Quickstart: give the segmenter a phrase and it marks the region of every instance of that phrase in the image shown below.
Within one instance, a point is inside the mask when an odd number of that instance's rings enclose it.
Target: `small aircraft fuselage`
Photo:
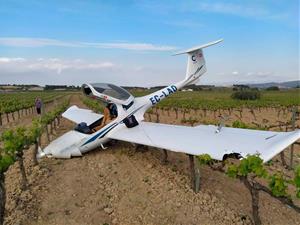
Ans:
[[[187,54],[188,56],[186,75],[183,80],[148,95],[140,97],[134,97],[128,91],[121,87],[112,84],[104,83],[100,83],[86,84],[82,85],[83,94],[88,97],[113,104],[116,108],[117,116],[98,130],[94,129],[101,124],[104,116],[86,109],[81,109],[76,106],[72,106],[62,114],[62,116],[76,123],[75,129],[66,133],[49,144],[44,150],[40,150],[37,157],[46,156],[60,158],[70,158],[73,156],[80,156],[84,153],[99,147],[104,148],[105,143],[112,139],[124,141],[151,146],[194,155],[205,154],[209,154],[214,159],[221,160],[230,155],[237,155],[243,157],[253,154],[259,154],[265,163],[288,146],[300,138],[300,131],[288,132],[281,132],[265,131],[233,128],[210,125],[201,125],[194,127],[179,126],[145,122],[144,115],[147,110],[159,103],[165,98],[175,93],[179,90],[188,85],[195,84],[206,71],[205,61],[202,49],[220,42],[221,40],[199,46],[177,53],[178,54]]]

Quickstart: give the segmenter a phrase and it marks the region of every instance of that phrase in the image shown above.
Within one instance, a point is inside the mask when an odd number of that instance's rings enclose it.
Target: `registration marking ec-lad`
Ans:
[[[162,90],[161,93],[158,93],[150,97],[149,100],[151,101],[152,105],[153,105],[157,104],[160,100],[170,95],[171,94],[175,93],[177,91],[177,87],[174,85],[170,85],[172,86],[169,86]]]

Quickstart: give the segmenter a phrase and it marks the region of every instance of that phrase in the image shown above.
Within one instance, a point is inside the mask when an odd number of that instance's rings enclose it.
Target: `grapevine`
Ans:
[[[52,111],[47,113],[40,118],[34,119],[32,125],[26,128],[24,127],[18,127],[15,129],[9,129],[4,131],[1,136],[1,140],[3,144],[2,148],[0,150],[0,224],[3,224],[6,194],[5,193],[5,176],[4,174],[10,166],[16,161],[19,163],[20,172],[21,176],[21,190],[28,189],[28,183],[23,160],[23,152],[29,145],[35,144],[35,149],[33,157],[35,164],[37,163],[36,158],[37,149],[39,144],[38,141],[42,133],[43,129],[47,129],[48,124],[53,122],[62,112],[66,110],[67,106],[69,105],[69,101],[66,101]]]
[[[252,214],[255,225],[261,225],[261,220],[259,214],[259,192],[264,192],[275,198],[283,203],[288,205],[292,208],[298,212],[300,212],[300,207],[294,203],[290,194],[292,189],[294,189],[289,186],[294,185],[296,189],[295,197],[300,198],[300,165],[295,169],[294,178],[292,179],[286,177],[281,173],[277,173],[279,172],[273,174],[269,171],[267,166],[263,164],[263,160],[257,155],[249,155],[241,160],[236,162],[228,161],[225,163],[221,163],[214,161],[209,155],[206,154],[197,156],[198,161],[199,165],[209,165],[213,170],[217,170],[223,172],[229,177],[239,179],[245,186],[249,191],[251,195],[252,203]],[[268,183],[268,187],[260,183],[262,179]]]

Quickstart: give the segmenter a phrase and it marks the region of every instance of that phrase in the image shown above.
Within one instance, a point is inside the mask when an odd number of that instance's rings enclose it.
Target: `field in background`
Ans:
[[[261,91],[261,99],[257,100],[250,100],[246,101],[242,100],[235,100],[230,97],[234,91],[228,88],[218,89],[195,91],[181,91],[174,94],[165,99],[156,106],[160,108],[167,107],[173,107],[199,109],[228,109],[232,108],[255,107],[289,107],[295,105],[300,105],[300,89],[296,89],[275,91]],[[142,96],[150,93],[153,91],[134,91],[131,93],[135,96]]]
[[[293,112],[300,112],[300,89],[294,89],[275,91],[260,91],[262,97],[257,100],[237,100],[230,98],[234,90],[227,88],[218,89],[195,91],[180,91],[170,96],[159,103],[147,113],[146,117],[147,121],[180,124],[194,125],[201,124],[218,124],[222,123],[228,126],[233,126],[233,123],[237,121],[242,122],[244,127],[272,130],[290,130],[292,127]],[[152,93],[150,91],[133,91],[134,96],[141,96]],[[296,123],[296,127],[300,126],[299,119]]]
[[[16,162],[7,173],[6,181],[8,201],[7,206],[6,225],[19,224],[67,224],[72,218],[72,224],[148,224],[158,224],[162,221],[166,224],[201,224],[204,220],[206,224],[251,224],[251,209],[249,193],[240,183],[206,167],[201,168],[201,190],[200,194],[194,194],[190,187],[189,172],[189,166],[186,155],[182,154],[169,152],[169,163],[165,165],[161,164],[161,153],[159,149],[151,148],[145,152],[138,152],[129,144],[119,142],[104,151],[93,151],[80,158],[75,158],[71,160],[45,159],[40,163],[40,167],[33,167],[31,162],[32,150],[25,150],[25,165],[30,185],[30,190],[21,192],[19,188],[20,176],[18,166]],[[198,124],[217,124],[222,123],[231,127],[238,120],[242,126],[272,130],[291,130],[292,111],[300,106],[299,90],[275,91],[263,91],[261,100],[247,101],[234,100],[230,98],[232,90],[208,90],[188,92],[179,92],[161,102],[157,106],[146,113],[145,117],[146,121],[194,126]],[[52,100],[45,104],[48,112],[56,108],[56,102],[60,102],[71,95],[70,105],[74,104],[82,108],[90,108],[98,112],[102,110],[102,105],[99,101],[90,99],[76,93],[60,92],[27,92],[23,95],[16,94],[16,101],[21,101],[26,95],[32,104],[37,94]],[[260,209],[263,224],[298,224],[298,214],[279,202],[262,194]],[[20,125],[31,126],[31,120],[37,116],[32,107],[20,111],[20,119],[17,111],[8,113],[11,122],[6,123],[6,117],[4,112],[2,129],[13,128]],[[62,118],[58,129],[52,129],[49,124],[50,133],[42,135],[42,149],[49,144],[49,136],[51,141],[74,128],[74,124]],[[277,156],[268,166],[271,171],[283,171],[286,176],[291,177],[293,173],[282,166],[281,159]],[[300,146],[295,146],[294,166],[300,163]],[[141,96],[152,92],[139,92],[133,91],[134,96]],[[286,151],[285,158],[289,163],[289,151]],[[13,96],[9,94],[3,100],[9,100],[8,96]],[[300,126],[298,119],[295,126]]]

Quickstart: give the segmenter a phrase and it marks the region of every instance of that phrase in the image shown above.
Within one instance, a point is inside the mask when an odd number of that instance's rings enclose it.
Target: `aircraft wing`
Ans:
[[[194,155],[209,154],[213,159],[222,160],[225,154],[238,153],[244,157],[250,154],[260,154],[260,156],[265,162],[269,160],[300,138],[300,129],[292,132],[281,132],[265,131],[245,129],[222,127],[219,133],[217,131],[218,127],[211,125],[202,125],[195,127],[162,124],[145,122],[141,122],[139,125],[133,128],[128,128],[123,124],[117,127],[111,132],[108,135],[109,138],[119,140],[165,149],[177,152],[181,152]]]
[[[72,121],[78,124],[79,123],[83,122],[87,123],[88,126],[92,124],[94,122],[98,120],[103,117],[103,116],[104,115],[95,113],[91,110],[78,108],[76,105],[73,105],[65,111],[62,115],[63,117]]]

